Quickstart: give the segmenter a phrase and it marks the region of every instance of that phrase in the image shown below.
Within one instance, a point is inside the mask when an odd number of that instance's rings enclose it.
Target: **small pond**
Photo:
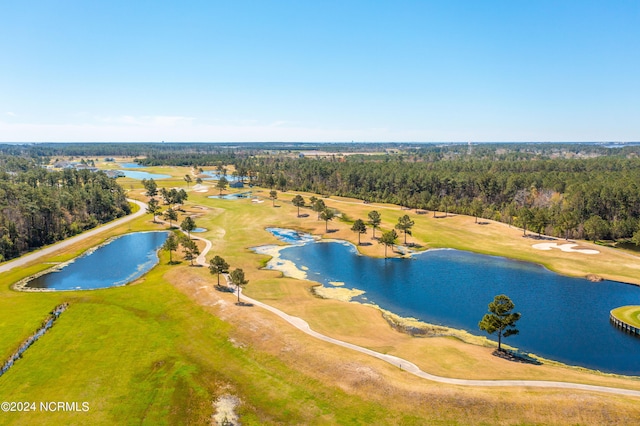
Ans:
[[[208,198],[216,199],[235,200],[242,199],[246,199],[250,197],[252,193],[253,192],[250,191],[246,192],[238,193],[234,193],[223,195],[218,195],[208,196]]]
[[[133,169],[144,168],[147,166],[144,166],[138,163],[132,162],[129,162],[125,163],[120,163],[120,165],[122,168]]]
[[[157,252],[167,238],[169,233],[164,231],[156,232],[139,232],[127,234],[114,239],[79,257],[59,270],[42,275],[28,282],[24,287],[56,290],[84,290],[105,288],[124,285],[142,276],[155,266],[159,260]]]
[[[466,330],[474,334],[488,336],[479,330],[478,323],[496,294],[506,294],[512,299],[522,316],[517,326],[521,334],[507,338],[504,342],[521,350],[564,363],[609,372],[630,375],[640,375],[640,338],[622,332],[609,323],[609,311],[619,306],[640,304],[640,287],[611,281],[593,282],[584,279],[562,276],[535,264],[455,250],[430,250],[406,259],[380,259],[359,255],[352,244],[345,242],[316,242],[311,236],[281,229],[269,229],[275,236],[292,245],[281,250],[280,257],[283,261],[292,263],[306,272],[307,278],[333,288],[332,283],[343,283],[344,288],[361,290],[366,292],[352,300],[374,304],[404,317],[415,317],[425,322]]]
[[[206,228],[198,227],[191,231],[191,233],[203,233],[207,231],[207,229]]]
[[[219,180],[221,176],[215,171],[203,171],[202,175],[203,174],[209,176],[205,178],[202,179],[205,180]],[[230,183],[235,181],[239,179],[238,178],[227,174],[223,176],[228,180],[226,181],[230,182]]]
[[[142,171],[128,170],[118,170],[123,173],[125,177],[141,180],[144,179],[164,179],[169,178],[172,176],[163,174],[151,173]]]

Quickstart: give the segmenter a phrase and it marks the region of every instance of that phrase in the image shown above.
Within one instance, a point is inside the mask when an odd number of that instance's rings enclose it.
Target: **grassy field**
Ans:
[[[625,306],[612,310],[612,313],[615,317],[629,325],[640,328],[640,306]]]
[[[640,420],[640,399],[592,393],[524,388],[470,388],[437,384],[416,378],[384,362],[313,339],[268,312],[255,308],[235,306],[235,295],[214,290],[215,279],[206,268],[190,267],[186,261],[176,266],[167,265],[168,257],[164,253],[159,266],[130,286],[94,291],[50,293],[19,293],[9,289],[11,283],[51,265],[38,264],[4,274],[0,291],[0,357],[7,358],[39,325],[53,307],[66,301],[71,305],[54,326],[0,380],[0,401],[88,401],[90,412],[58,412],[0,413],[0,424],[210,424],[216,398],[222,395],[236,395],[241,401],[237,410],[243,424],[631,424]],[[214,242],[208,258],[221,254],[233,268],[242,267],[250,281],[245,293],[308,321],[315,331],[410,360],[432,374],[464,378],[556,380],[640,389],[640,380],[548,364],[538,366],[513,363],[492,356],[490,347],[466,344],[454,338],[414,338],[392,330],[375,307],[315,298],[309,290],[313,283],[281,277],[278,272],[259,269],[267,257],[252,253],[250,247],[279,242],[263,228],[270,226],[288,227],[324,235],[325,223],[316,220],[315,213],[303,208],[304,217],[296,218],[296,208],[290,205],[291,193],[279,193],[275,208],[267,198],[263,203],[210,199],[218,190],[212,189],[207,193],[190,192],[186,209],[207,232],[201,235]],[[457,215],[438,219],[388,205],[364,205],[356,200],[332,198],[324,201],[352,219],[363,218],[374,208],[383,213],[383,229],[390,229],[400,215],[407,213],[417,222],[411,241],[426,247],[453,247],[537,262],[557,271],[578,276],[590,273],[636,283],[638,258],[621,251],[599,247],[601,254],[584,259],[571,253],[543,252],[530,248],[535,241],[521,237],[521,231],[495,222],[477,226],[472,218]],[[107,238],[105,234],[56,255],[45,262],[66,260]],[[160,228],[147,216],[109,232],[109,234]],[[357,240],[348,223],[335,220],[329,224],[331,238]],[[168,186],[186,186],[181,177],[190,171],[183,168],[151,168],[153,172],[173,174]],[[138,181],[122,179],[131,196],[143,199]],[[383,256],[384,249],[376,243],[360,248],[366,255]],[[256,196],[268,197],[268,190],[254,190]],[[370,242],[370,233],[362,241]]]

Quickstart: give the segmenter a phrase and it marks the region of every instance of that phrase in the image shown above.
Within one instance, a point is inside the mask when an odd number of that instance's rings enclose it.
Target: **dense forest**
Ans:
[[[0,261],[16,257],[27,251],[58,241],[119,217],[130,213],[130,207],[121,188],[114,179],[107,177],[104,173],[85,170],[65,169],[61,171],[50,171],[38,165],[36,160],[27,157],[0,155]]]
[[[43,158],[119,155],[132,156],[142,165],[163,165],[224,168],[231,165],[235,175],[266,187],[313,192],[327,196],[336,195],[354,197],[369,202],[387,202],[414,209],[471,215],[515,224],[529,231],[570,238],[613,239],[633,239],[640,243],[640,144],[575,143],[451,144],[352,143],[332,144],[310,143],[253,143],[235,144],[147,143],[143,144],[60,144],[0,145],[0,153],[31,156],[39,162]]]

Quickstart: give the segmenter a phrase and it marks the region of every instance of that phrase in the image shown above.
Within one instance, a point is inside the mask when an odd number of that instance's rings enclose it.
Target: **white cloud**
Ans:
[[[13,112],[9,111],[5,113],[8,116],[13,117],[17,117],[17,114]]]

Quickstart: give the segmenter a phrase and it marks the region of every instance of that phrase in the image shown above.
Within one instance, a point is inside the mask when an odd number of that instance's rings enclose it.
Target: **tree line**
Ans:
[[[104,173],[85,170],[66,169],[59,171],[50,171],[38,165],[33,159],[11,156],[0,156],[0,261],[15,258],[26,252],[58,241],[130,213],[131,211],[123,190],[114,179],[107,177]]]

